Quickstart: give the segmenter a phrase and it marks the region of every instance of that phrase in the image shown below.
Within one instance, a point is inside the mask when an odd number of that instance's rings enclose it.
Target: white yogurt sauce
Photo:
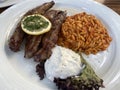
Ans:
[[[64,79],[70,76],[78,75],[80,72],[82,68],[81,65],[80,55],[71,50],[60,46],[56,46],[56,47],[52,49],[52,54],[50,58],[46,60],[48,61],[45,62],[45,70],[47,78],[51,80],[52,82],[56,76],[57,79],[58,78]]]

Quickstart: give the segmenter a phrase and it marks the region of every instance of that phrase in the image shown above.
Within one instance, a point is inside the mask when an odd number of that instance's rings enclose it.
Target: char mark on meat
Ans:
[[[40,45],[42,37],[44,36],[42,35],[35,35],[37,36],[33,35],[28,35],[26,40],[25,49],[25,53],[24,57],[26,58],[30,58],[34,56],[34,55],[38,49]],[[61,11],[55,10],[49,10],[51,11],[47,11],[44,15],[46,17],[51,21],[53,21],[54,17]]]
[[[66,17],[66,12],[62,11],[61,12],[60,11],[56,17],[55,18],[53,22],[52,20],[52,27],[50,31],[45,34],[42,40],[42,45],[43,45],[41,49],[38,51],[37,52],[34,56],[35,61],[40,62],[43,60],[45,60],[49,58],[52,52],[51,50],[55,45],[57,42],[58,38],[58,34],[61,28],[62,24],[64,21]]]
[[[19,22],[15,30],[15,31],[10,38],[9,43],[9,47],[12,51],[16,52],[20,50],[20,48],[25,36],[25,34],[22,30],[21,25],[21,23]],[[37,14],[35,13],[43,14],[48,10],[54,5],[54,1],[50,1],[52,2],[45,3],[42,5],[27,12],[23,17],[31,14]]]

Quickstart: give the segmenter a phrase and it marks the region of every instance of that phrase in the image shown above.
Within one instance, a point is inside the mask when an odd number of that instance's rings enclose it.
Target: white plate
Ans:
[[[7,0],[5,1],[0,3],[0,8],[9,6],[17,3],[21,1],[24,1],[22,0]]]
[[[0,19],[0,54],[1,58],[0,63],[0,90],[57,90],[54,84],[48,80],[46,79],[40,81],[38,76],[36,75],[35,68],[36,63],[35,63],[32,58],[31,60],[24,59],[24,54],[23,50],[19,52],[15,53],[9,50],[8,45],[8,40],[15,27],[16,24],[19,20],[22,15],[28,10],[50,0],[27,0],[11,7],[1,14]],[[120,81],[120,54],[119,56],[120,50],[120,40],[119,42],[120,36],[120,16],[110,9],[96,2],[89,0],[85,1],[85,0],[59,0],[55,0],[56,4],[54,7],[56,9],[68,10],[66,11],[70,14],[69,15],[77,13],[84,11],[92,14],[99,18],[107,28],[109,32],[113,39],[113,40],[108,50],[104,52],[97,54],[97,58],[95,55],[96,60],[89,60],[91,64],[100,77],[104,79],[104,83],[106,87],[105,89],[99,89],[102,90],[120,90],[120,85],[119,87]],[[93,55],[89,56],[93,58]],[[93,62],[92,64],[91,61]]]

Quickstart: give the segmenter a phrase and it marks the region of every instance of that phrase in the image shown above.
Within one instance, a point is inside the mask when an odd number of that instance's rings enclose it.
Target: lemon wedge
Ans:
[[[31,35],[38,35],[48,32],[51,28],[52,24],[51,23],[47,18],[42,15],[38,14],[32,14],[34,15],[29,15],[23,18],[21,22],[21,26],[23,31],[28,34]]]

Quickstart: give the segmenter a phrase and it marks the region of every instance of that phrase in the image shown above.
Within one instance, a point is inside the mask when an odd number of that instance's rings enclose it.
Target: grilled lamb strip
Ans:
[[[62,24],[64,21],[66,17],[66,12],[62,11],[57,15],[57,18],[56,16],[53,22],[52,21],[52,26],[53,26],[49,32],[45,34],[45,36],[43,38],[42,44],[43,44],[42,48],[36,53],[34,57],[35,61],[39,62],[43,60],[45,60],[49,58],[52,52],[51,51],[51,50],[55,45],[57,42],[58,38],[58,34],[61,28]]]
[[[37,51],[39,47],[40,42],[41,44],[41,40],[43,36],[44,35],[28,35],[26,41],[25,49],[25,53],[24,57],[26,58],[30,58],[34,56],[34,55]],[[58,10],[49,10],[51,11],[47,11],[44,16],[46,17],[52,22],[54,18],[60,11]]]
[[[36,71],[39,76],[41,80],[44,79],[44,76],[45,76],[44,63],[45,63],[45,60],[43,60],[36,66]],[[57,11],[56,12],[53,10],[50,11],[48,16],[47,15],[45,15],[47,18],[55,18],[55,16],[57,16],[61,11]],[[45,38],[50,37],[51,33],[48,33],[44,35],[42,39],[42,44],[44,44]],[[52,19],[49,21],[54,22],[54,19]],[[55,13],[55,14],[50,14],[50,13]],[[49,51],[51,48],[49,48]],[[51,45],[53,44],[51,43]],[[45,48],[46,46],[44,46]],[[51,47],[51,46],[48,46]],[[48,34],[50,34],[48,35]],[[49,16],[49,17],[48,16]],[[47,45],[47,44],[46,44]],[[47,49],[48,49],[48,48]],[[44,50],[44,49],[43,49]]]
[[[16,52],[20,50],[20,47],[23,41],[25,33],[21,30],[21,28],[20,23],[19,23],[15,30],[15,31],[10,38],[9,43],[9,47],[12,51]]]
[[[38,35],[34,36],[32,35],[28,35],[26,39],[25,49],[25,53],[24,57],[27,58],[31,58],[37,50],[41,41],[42,37],[42,35]]]
[[[24,39],[25,35],[25,34],[22,30],[20,22],[19,22],[15,30],[15,31],[10,38],[9,43],[9,47],[12,51],[16,52],[20,50],[20,47]],[[43,5],[39,6],[38,7],[31,10],[26,13],[23,17],[31,14],[37,14],[35,13],[43,14],[48,10],[54,5],[54,1],[52,1],[50,2],[44,3]]]
[[[44,79],[45,73],[44,65],[45,61],[45,60],[41,62],[36,66],[36,71],[38,75],[40,78],[40,80]]]

